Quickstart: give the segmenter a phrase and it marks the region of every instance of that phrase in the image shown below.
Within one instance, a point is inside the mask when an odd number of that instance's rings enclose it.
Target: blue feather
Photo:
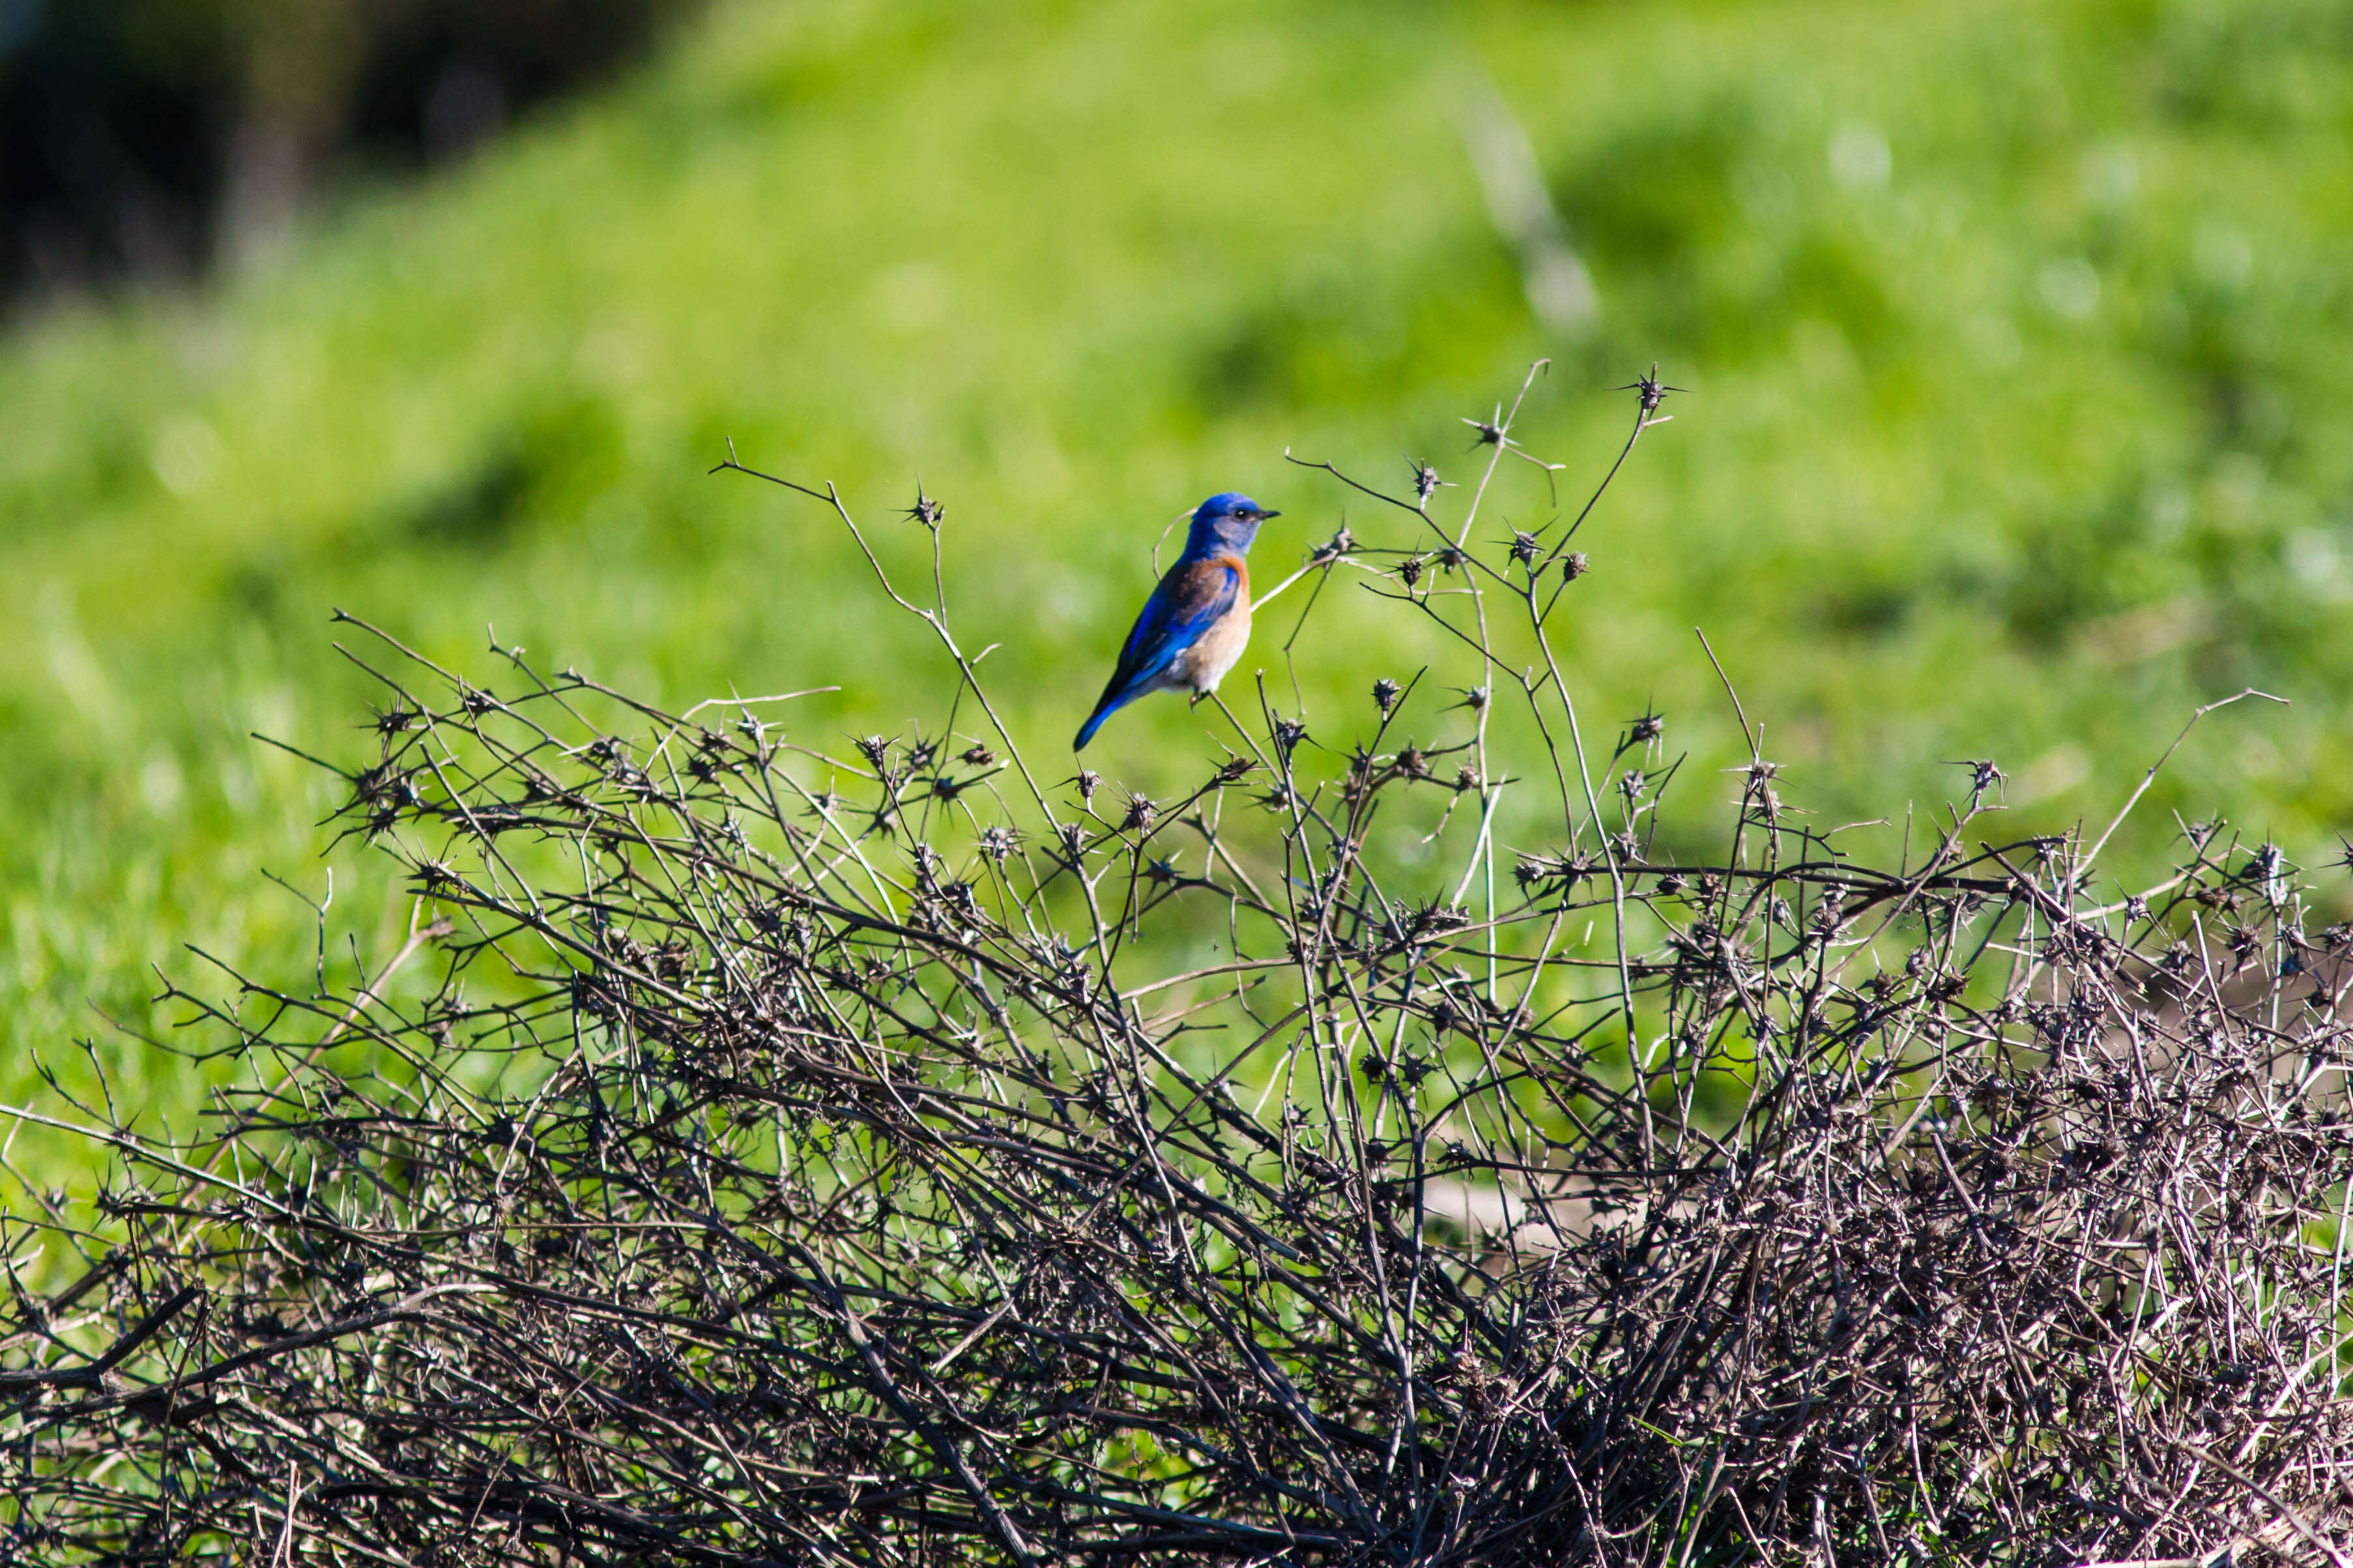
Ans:
[[[1155,587],[1124,640],[1115,669],[1094,710],[1074,740],[1074,750],[1082,750],[1110,714],[1155,688],[1173,662],[1234,608],[1243,578],[1239,563],[1247,554],[1262,521],[1281,513],[1261,508],[1240,492],[1221,492],[1201,504],[1191,516],[1185,552]]]
[[[1182,559],[1166,575],[1144,607],[1123,648],[1120,659],[1094,710],[1074,741],[1074,751],[1082,749],[1110,714],[1147,692],[1177,658],[1231,609],[1237,596],[1240,575],[1229,566],[1215,574],[1215,587],[1196,587],[1209,574],[1198,573],[1199,562]]]

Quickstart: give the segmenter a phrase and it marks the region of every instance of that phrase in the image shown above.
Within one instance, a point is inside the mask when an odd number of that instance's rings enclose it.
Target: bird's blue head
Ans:
[[[1193,512],[1187,538],[1187,553],[1203,553],[1214,549],[1228,549],[1247,554],[1262,521],[1282,515],[1279,511],[1264,509],[1246,496],[1236,492],[1227,492],[1210,497]]]

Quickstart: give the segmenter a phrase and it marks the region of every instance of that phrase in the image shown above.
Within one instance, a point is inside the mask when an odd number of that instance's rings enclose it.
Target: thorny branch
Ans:
[[[2346,1478],[2347,932],[2313,932],[2280,852],[2201,825],[2165,876],[2102,903],[2081,837],[1988,840],[1988,768],[1925,849],[1874,867],[1801,825],[1751,736],[1725,853],[1662,832],[1662,720],[1648,712],[1589,756],[1549,619],[1586,563],[1561,538],[1480,536],[1498,463],[1517,443],[1534,377],[1478,431],[1493,450],[1458,515],[1424,462],[1406,500],[1321,465],[1416,531],[1396,544],[1337,534],[1303,571],[1357,570],[1387,601],[1448,629],[1463,668],[1377,684],[1362,725],[1220,702],[1240,745],[1171,801],[1033,770],[950,626],[936,500],[909,511],[932,535],[932,601],[903,597],[835,489],[779,479],[849,528],[891,600],[934,628],[957,673],[938,728],[834,749],[798,731],[788,699],[725,699],[674,714],[495,647],[521,693],[502,698],[378,635],[345,651],[383,686],[371,753],[343,764],[340,826],[397,859],[417,904],[400,952],[346,976],[174,985],[198,1051],[237,1066],[206,1129],[136,1135],[102,1105],[5,1112],[96,1139],[116,1170],[85,1205],[0,1216],[12,1295],[0,1328],[0,1561],[37,1563],[1533,1563],[2327,1562],[2347,1541]],[[1537,850],[1498,850],[1504,789],[1550,776]],[[1491,722],[1515,679],[1541,757]],[[1669,391],[1650,374],[1615,475]]]

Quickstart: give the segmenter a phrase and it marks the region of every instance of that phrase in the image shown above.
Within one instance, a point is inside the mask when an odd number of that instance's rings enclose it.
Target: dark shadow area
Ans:
[[[502,132],[517,116],[643,57],[662,23],[687,11],[689,0],[0,0],[0,304],[90,289],[190,278],[287,219],[327,179],[354,170],[408,172],[448,162]]]

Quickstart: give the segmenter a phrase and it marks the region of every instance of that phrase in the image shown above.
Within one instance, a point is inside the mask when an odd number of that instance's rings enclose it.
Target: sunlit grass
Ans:
[[[747,460],[842,488],[895,564],[917,560],[892,517],[923,480],[947,502],[951,595],[1009,715],[1050,757],[1088,704],[1169,515],[1216,489],[1240,487],[1287,513],[1259,558],[1278,574],[1344,521],[1365,540],[1409,541],[1382,510],[1281,460],[1285,447],[1401,487],[1408,451],[1462,478],[1475,415],[1536,354],[1556,356],[1526,428],[1574,495],[1604,467],[1629,410],[1605,391],[1655,359],[1692,396],[1645,443],[1588,532],[1571,668],[1596,730],[1656,704],[1694,762],[1678,788],[1717,794],[1737,731],[1689,628],[1705,625],[1800,803],[1836,823],[1930,810],[1962,787],[1953,759],[1997,758],[2011,805],[2039,826],[2106,816],[2196,703],[2256,683],[2296,706],[2219,714],[2176,759],[2116,864],[2149,864],[2183,814],[2221,809],[2316,863],[2347,813],[2353,484],[2342,268],[2353,208],[2353,37],[2338,6],[2254,0],[2242,5],[1239,6],[734,5],[618,92],[534,127],[446,182],[351,197],[248,275],[203,295],[70,310],[17,330],[0,382],[0,569],[16,611],[0,628],[0,863],[7,900],[0,1016],[11,1100],[111,1016],[149,1029],[150,963],[199,973],[185,940],[247,967],[307,973],[316,922],[263,868],[323,895],[318,848],[332,782],[247,738],[259,729],[332,756],[361,713],[324,621],[341,605],[473,666],[489,637],[666,699],[839,684],[792,721],[827,737],[937,723],[935,656],[855,583],[861,567],[827,516],[704,470],[732,435]],[[1604,303],[1597,342],[1549,342],[1531,317],[1457,141],[1457,110],[1482,70],[1525,121]],[[1316,717],[1427,660],[1336,585],[1286,662],[1293,605],[1269,615],[1253,652],[1272,700]],[[1088,760],[1147,793],[1198,783],[1214,731],[1173,700],[1123,712]],[[383,868],[340,860],[333,918],[381,951],[407,915]],[[169,1112],[187,1090],[169,1060],[108,1044],[120,1093]]]

